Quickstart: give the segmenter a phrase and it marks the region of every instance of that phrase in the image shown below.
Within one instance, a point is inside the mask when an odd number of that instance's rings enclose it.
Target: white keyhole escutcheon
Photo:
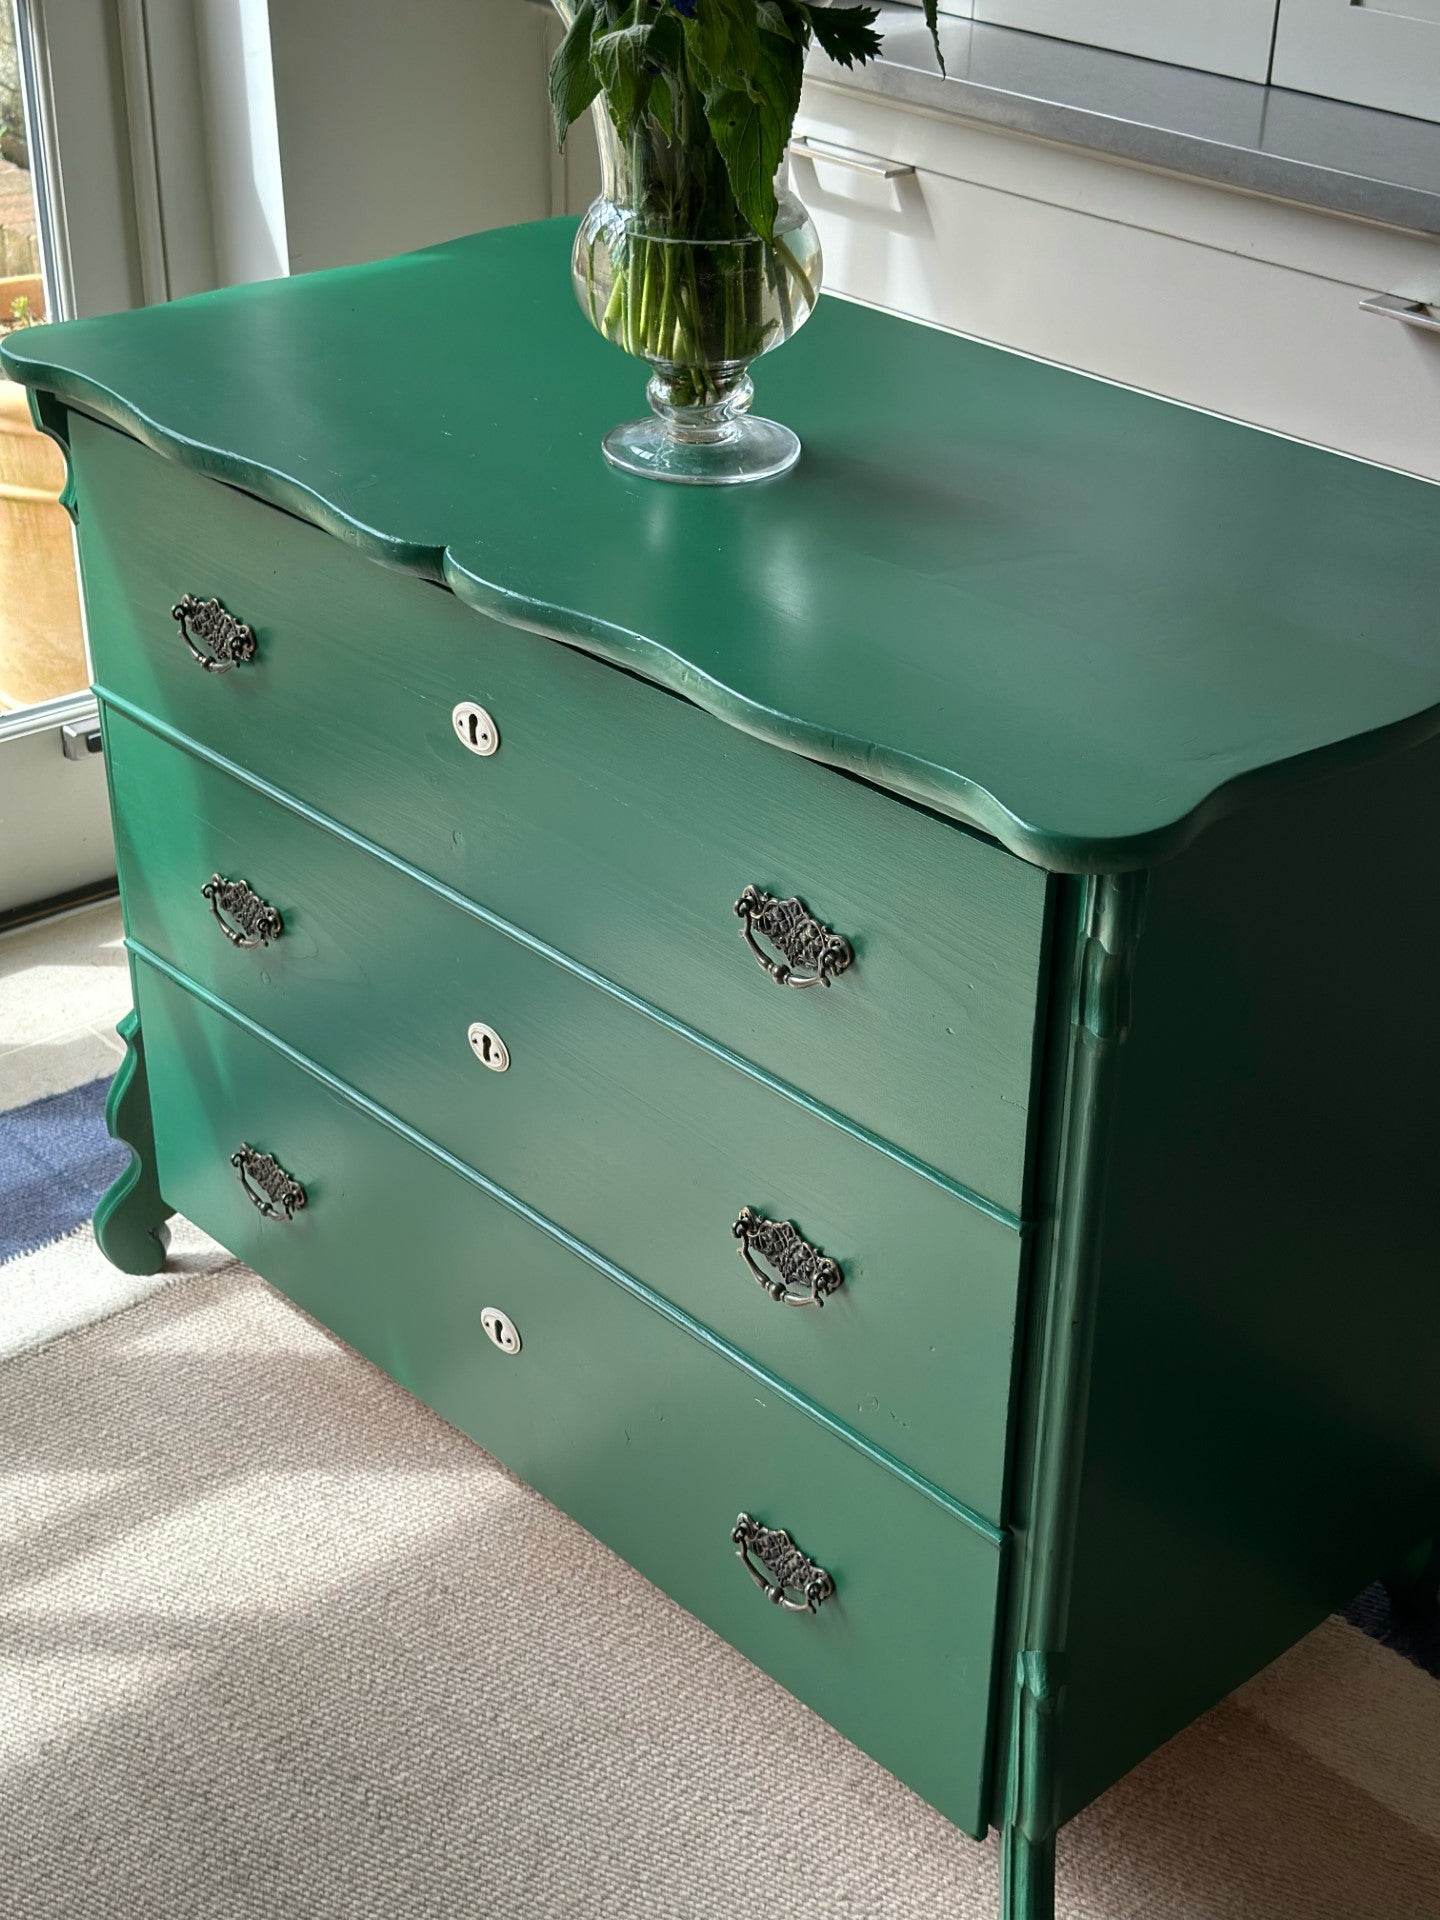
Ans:
[[[501,1352],[512,1356],[520,1352],[522,1343],[519,1333],[513,1322],[499,1308],[487,1307],[481,1311],[481,1326],[487,1337]]]
[[[452,711],[452,724],[459,740],[471,752],[484,758],[497,753],[500,743],[498,729],[488,711],[475,702],[465,701],[457,704]]]
[[[505,1072],[510,1067],[510,1056],[505,1043],[492,1027],[482,1022],[475,1022],[467,1029],[467,1040],[474,1055],[487,1069],[498,1073]]]

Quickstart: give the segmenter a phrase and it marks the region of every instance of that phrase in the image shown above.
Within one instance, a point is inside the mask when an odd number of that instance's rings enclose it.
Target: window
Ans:
[[[3,223],[0,327],[45,325],[54,319],[132,306],[147,297],[127,108],[127,82],[135,84],[133,49],[127,75],[125,36],[143,16],[144,0],[0,0],[0,219]],[[104,884],[114,870],[101,758],[89,748],[99,736],[88,672],[70,522],[57,499],[65,478],[61,451],[31,426],[25,392],[0,382],[0,917]]]
[[[0,377],[0,713],[7,714],[83,692],[88,681],[69,520],[58,501],[65,477],[61,451],[31,424],[25,391]],[[41,325],[54,313],[55,294],[43,264],[42,230],[47,213],[37,193],[25,112],[15,14],[0,10],[0,332]]]

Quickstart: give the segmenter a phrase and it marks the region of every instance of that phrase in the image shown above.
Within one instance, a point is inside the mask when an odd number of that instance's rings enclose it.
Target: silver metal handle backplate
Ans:
[[[742,924],[742,936],[757,961],[777,984],[799,988],[821,984],[828,987],[832,978],[847,970],[854,958],[850,943],[815,918],[798,897],[780,898],[748,884],[733,907]],[[782,957],[778,960],[758,943],[757,934]]]
[[[288,1221],[308,1203],[305,1189],[269,1154],[242,1143],[232,1155],[230,1164],[236,1169],[243,1191],[260,1214],[269,1220]]]
[[[230,879],[216,873],[201,888],[202,897],[207,900],[216,923],[229,942],[237,948],[266,947],[283,933],[283,920],[278,910],[265,901],[243,880]]]
[[[216,598],[201,600],[187,593],[170,610],[190,655],[208,673],[224,672],[251,660],[256,653],[257,641],[253,630],[230,614]]]
[[[743,1512],[738,1516],[731,1537],[748,1573],[768,1600],[790,1611],[814,1613],[836,1592],[831,1575],[797,1548],[786,1531],[765,1527]]]
[[[845,1278],[839,1264],[806,1240],[791,1222],[770,1220],[747,1208],[742,1209],[731,1230],[740,1243],[741,1257],[757,1282],[773,1301],[786,1304],[823,1306],[825,1297],[838,1289]],[[768,1271],[757,1264],[757,1255],[767,1263]]]

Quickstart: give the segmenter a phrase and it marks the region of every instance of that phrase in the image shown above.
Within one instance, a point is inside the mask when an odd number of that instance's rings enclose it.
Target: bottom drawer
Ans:
[[[159,972],[137,963],[136,987],[152,1099],[160,1183],[166,1200],[556,1503],[971,1834],[982,1834],[1002,1549],[998,1541],[834,1433],[745,1366],[330,1088]],[[740,1512],[782,1529],[833,1578],[834,1592],[812,1615],[769,1605],[737,1560],[731,1533]],[[242,1143],[273,1155],[306,1192],[291,1220],[265,1219],[245,1194],[230,1157]],[[519,1332],[519,1353],[500,1352],[480,1326],[484,1308],[500,1308]]]

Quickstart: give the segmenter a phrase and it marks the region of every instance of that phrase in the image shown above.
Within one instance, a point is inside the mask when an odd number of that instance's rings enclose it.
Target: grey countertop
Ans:
[[[885,56],[863,68],[845,70],[813,54],[808,72],[817,81],[1273,196],[1440,236],[1440,124],[960,19],[941,17],[941,37],[947,72],[941,77],[921,14],[911,6],[890,4],[880,8]]]

